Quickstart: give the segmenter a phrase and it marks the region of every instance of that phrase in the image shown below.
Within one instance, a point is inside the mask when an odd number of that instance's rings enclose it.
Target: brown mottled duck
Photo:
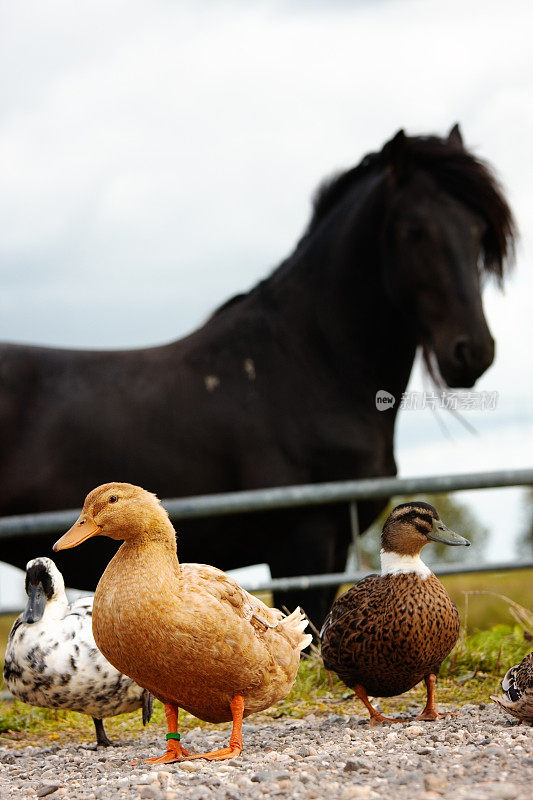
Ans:
[[[294,683],[300,660],[300,651],[310,643],[311,636],[303,632],[308,623],[299,609],[287,616],[276,609],[269,608],[241,588],[236,581],[216,568],[200,564],[179,564],[177,556],[175,531],[157,497],[139,487],[124,483],[108,483],[95,489],[87,496],[79,519],[53,547],[58,550],[74,547],[93,536],[102,535],[124,541],[108,565],[96,589],[93,610],[93,632],[96,643],[105,656],[115,667],[145,688],[164,703],[168,726],[167,751],[163,756],[147,761],[164,763],[193,758],[224,760],[239,754],[242,749],[242,719],[249,714],[263,710],[285,697]],[[178,728],[178,711],[180,707],[207,722],[234,721],[229,747],[191,756],[180,743]]]
[[[519,664],[512,667],[508,670],[501,683],[502,694],[498,696],[491,696],[492,700],[498,704],[503,710],[521,721],[533,724],[533,652],[529,652]]]
[[[386,721],[399,722],[406,720],[385,718],[371,704],[367,696],[389,697],[404,693],[425,679],[427,691],[427,705],[417,719],[434,720],[439,717],[434,701],[436,677],[443,661],[457,642],[460,626],[459,615],[445,588],[420,558],[420,550],[432,540],[450,545],[470,545],[469,541],[447,528],[432,505],[420,501],[398,505],[387,518],[382,533],[381,574],[367,576],[351,588],[335,602],[322,628],[321,635],[323,661],[327,669],[335,672],[348,687],[352,688],[370,712],[371,725]]]

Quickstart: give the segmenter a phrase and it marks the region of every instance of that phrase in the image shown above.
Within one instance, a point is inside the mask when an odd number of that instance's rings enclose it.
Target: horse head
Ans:
[[[407,137],[402,130],[385,146],[380,154],[386,175],[387,210],[383,237],[385,285],[390,300],[410,322],[423,349],[427,366],[433,376],[437,377],[436,363],[440,375],[449,386],[471,387],[494,359],[494,342],[484,315],[481,290],[484,278],[493,274],[502,283],[506,263],[512,259],[515,228],[512,216],[501,190],[489,168],[465,149],[457,124],[447,138],[427,137]]]

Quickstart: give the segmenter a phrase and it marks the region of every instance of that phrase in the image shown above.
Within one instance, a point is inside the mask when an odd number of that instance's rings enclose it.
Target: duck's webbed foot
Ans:
[[[242,733],[242,723],[244,708],[244,698],[238,694],[233,699],[230,705],[233,719],[233,728],[228,747],[217,750],[191,756],[188,758],[193,759],[201,758],[207,760],[220,761],[230,759],[240,754],[243,748]]]
[[[421,713],[414,718],[415,720],[426,721],[435,721],[438,719],[451,716],[460,716],[459,712],[437,711],[436,708],[432,708],[428,709],[427,706]]]
[[[230,743],[228,747],[213,751],[207,752],[203,754],[190,755],[189,760],[198,758],[201,759],[217,761],[227,760],[237,756],[242,752],[242,746]]]
[[[166,736],[167,742],[167,752],[158,757],[142,760],[146,763],[154,764],[169,763],[181,761],[190,756],[189,752],[180,744],[180,735],[178,732],[178,717],[179,707],[175,704],[165,704],[165,713],[167,720],[168,732]],[[136,760],[130,763],[134,765],[140,762]]]
[[[182,746],[178,740],[172,738],[167,740],[167,749],[166,753],[158,757],[147,759],[143,759],[143,763],[155,764],[172,763],[177,761],[181,761],[190,756],[189,752]],[[137,764],[139,761],[135,761],[131,764]]]
[[[414,718],[415,720],[426,721],[435,721],[444,715],[436,711],[436,709],[429,709],[425,708],[421,713]]]
[[[390,718],[384,716],[373,707],[368,699],[366,689],[361,685],[356,684],[353,688],[356,695],[364,704],[368,710],[370,715],[370,726],[376,726],[385,722],[396,723],[400,723],[408,721],[406,718]]]

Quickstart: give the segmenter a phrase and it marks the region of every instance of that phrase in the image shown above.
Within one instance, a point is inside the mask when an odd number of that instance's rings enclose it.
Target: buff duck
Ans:
[[[90,715],[94,721],[97,745],[108,746],[112,744],[104,729],[103,718],[131,712],[139,708],[143,709],[143,725],[148,722],[152,713],[153,699],[149,693],[113,667],[96,647],[92,631],[93,597],[81,598],[69,605],[65,590],[63,578],[52,559],[42,557],[31,560],[26,567],[25,587],[28,598],[26,608],[14,623],[8,638],[4,667],[4,682],[14,696],[30,705],[58,709],[66,709]]]
[[[383,717],[371,704],[367,696],[389,697],[402,694],[424,679],[427,690],[427,705],[417,719],[434,721],[439,716],[434,703],[436,677],[442,662],[452,649],[458,639],[460,624],[458,612],[443,586],[421,559],[420,550],[431,541],[468,546],[469,541],[450,530],[443,523],[434,507],[424,502],[411,502],[397,506],[387,518],[382,533],[381,574],[367,576],[351,588],[335,602],[321,630],[322,657],[327,669],[335,672],[368,708],[372,726],[385,721],[397,722],[406,721]]]
[[[79,519],[54,546],[54,551],[75,547],[91,537],[104,535],[124,542],[108,565],[96,589],[93,613],[93,631],[97,645],[112,664],[148,690],[164,703],[168,727],[166,754],[148,762],[165,763],[191,758],[222,760],[237,756],[242,750],[242,719],[252,713],[263,710],[285,697],[294,683],[302,651],[313,638],[303,632],[308,622],[298,608],[290,616],[268,607],[241,588],[235,580],[216,568],[201,564],[180,564],[177,555],[175,530],[157,497],[140,487],[124,483],[109,483],[95,489],[87,496]],[[234,721],[228,748],[191,756],[181,744],[178,723],[179,707],[203,720],[214,723]]]
[[[533,723],[533,652],[529,652],[519,664],[510,668],[502,680],[501,685],[503,694],[498,696],[491,696],[492,700],[498,704],[504,711],[524,722]]]

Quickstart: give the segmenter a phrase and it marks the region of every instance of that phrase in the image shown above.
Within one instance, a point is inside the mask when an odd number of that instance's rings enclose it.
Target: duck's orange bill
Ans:
[[[89,538],[100,534],[102,530],[91,517],[86,514],[82,514],[76,522],[53,546],[53,550],[56,551],[75,547]]]

